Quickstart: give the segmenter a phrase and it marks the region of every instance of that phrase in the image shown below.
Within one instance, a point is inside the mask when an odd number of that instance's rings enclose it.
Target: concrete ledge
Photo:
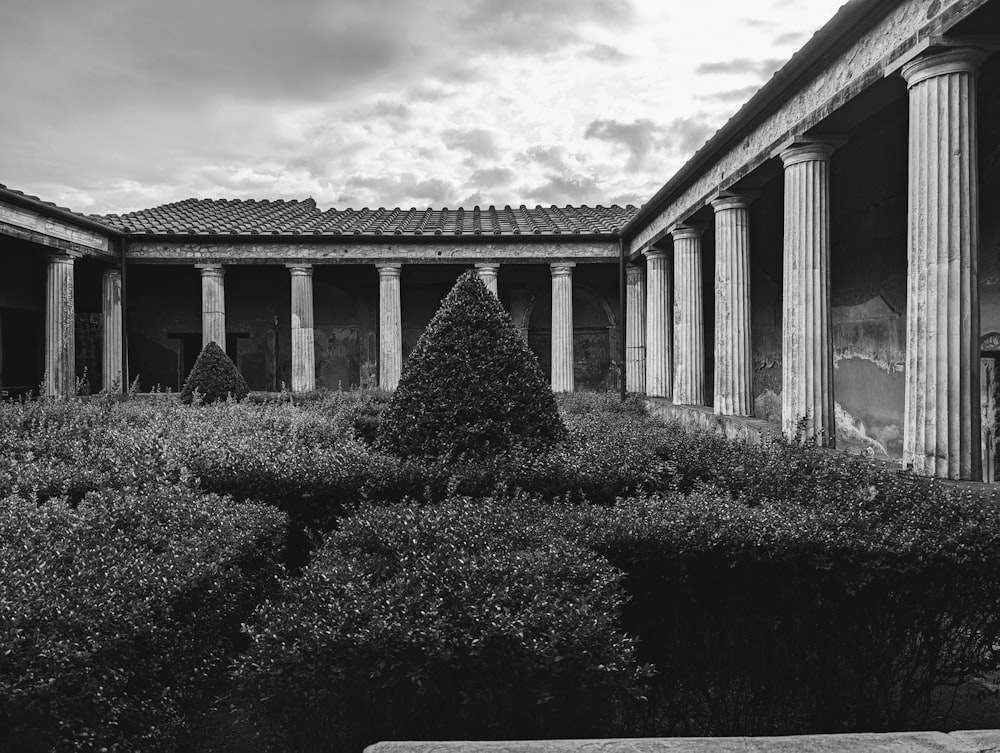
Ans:
[[[722,434],[728,438],[756,444],[768,439],[781,438],[780,425],[765,420],[746,417],[724,416],[715,415],[711,407],[688,405],[676,405],[666,398],[646,398],[646,404],[650,415],[665,421],[675,421],[684,426],[702,429]]]
[[[713,753],[794,753],[799,751],[821,753],[914,753],[937,751],[960,753],[1000,753],[1000,730],[971,730],[948,733],[936,732],[917,732],[758,737],[594,739],[519,741],[497,741],[381,742],[365,748],[365,753]]]

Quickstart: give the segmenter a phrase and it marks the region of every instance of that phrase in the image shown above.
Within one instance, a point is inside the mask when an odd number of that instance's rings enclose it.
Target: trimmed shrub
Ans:
[[[166,488],[146,496],[112,493],[88,495],[76,508],[57,498],[43,505],[12,497],[0,502],[0,644],[0,727],[4,742],[13,750],[173,750],[189,716],[205,711],[226,682],[226,669],[243,641],[239,627],[255,606],[277,586],[280,569],[276,564],[285,524],[282,514],[268,507],[233,502],[179,488]]]
[[[488,739],[604,735],[614,732],[622,698],[637,693],[644,675],[632,660],[633,644],[617,627],[623,596],[615,569],[545,525],[546,506],[524,496],[505,500],[452,499],[436,507],[396,506],[362,508],[323,544],[301,578],[288,580],[283,598],[263,604],[248,626],[253,645],[238,665],[241,694],[266,724],[264,731],[280,749],[351,751],[379,739]]]
[[[226,400],[230,395],[238,401],[246,397],[249,392],[248,385],[234,363],[215,341],[208,343],[199,355],[181,391],[181,398],[184,403],[191,403],[196,389],[205,403],[210,403],[220,400]]]
[[[1000,616],[995,609],[1000,596],[1000,508],[966,497],[913,503],[903,510],[867,493],[857,493],[850,505],[814,507],[787,502],[747,506],[721,490],[705,487],[691,495],[669,494],[628,500],[608,509],[582,507],[569,511],[557,528],[576,535],[626,573],[623,583],[631,598],[623,613],[623,630],[637,637],[639,660],[654,664],[658,672],[646,706],[636,708],[630,724],[637,735],[753,735],[920,729],[936,691],[1000,668]]]
[[[379,446],[401,456],[486,457],[518,447],[540,449],[554,445],[566,436],[552,393],[537,362],[496,297],[491,294],[473,270],[462,274],[425,330],[408,359],[399,385],[382,417],[378,435]]]

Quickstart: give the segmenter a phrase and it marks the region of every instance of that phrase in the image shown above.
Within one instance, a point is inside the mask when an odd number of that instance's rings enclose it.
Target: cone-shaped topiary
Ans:
[[[242,400],[249,392],[248,385],[229,356],[212,340],[200,353],[181,391],[181,400],[186,403],[192,403],[193,393],[197,389],[205,402],[210,403],[219,400],[225,400],[231,395],[236,400]]]
[[[553,445],[567,435],[553,395],[535,357],[516,330],[507,312],[474,271],[467,271],[458,280],[427,327],[407,361],[398,386],[382,418],[378,439],[378,446],[402,456],[481,457],[516,448],[541,448]]]

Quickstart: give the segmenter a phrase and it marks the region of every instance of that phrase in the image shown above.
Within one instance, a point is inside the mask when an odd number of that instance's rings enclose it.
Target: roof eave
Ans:
[[[119,238],[127,235],[120,230],[71,211],[51,204],[10,189],[0,187],[0,198],[11,203],[40,212],[45,215],[59,218],[66,221],[104,234],[110,237]]]
[[[848,0],[829,21],[726,122],[639,210],[636,215],[623,226],[621,233],[626,241],[630,240],[653,218],[661,212],[692,178],[712,164],[742,138],[744,134],[786,101],[831,58],[838,54],[844,44],[857,40],[858,32],[882,17],[899,4],[902,0]]]

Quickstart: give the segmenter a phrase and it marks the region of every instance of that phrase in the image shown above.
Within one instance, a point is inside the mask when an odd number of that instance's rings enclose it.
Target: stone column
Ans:
[[[476,271],[480,278],[489,290],[496,296],[498,295],[497,284],[498,273],[500,265],[496,263],[476,263],[475,266]]]
[[[551,263],[552,287],[551,335],[551,384],[554,392],[572,392],[574,387],[573,306],[572,274],[575,262]]]
[[[379,275],[379,325],[380,329],[379,370],[379,387],[386,390],[395,390],[399,382],[402,369],[402,337],[400,284],[401,264],[376,264]]]
[[[670,326],[671,294],[672,289],[669,260],[663,250],[650,249],[645,252],[647,260],[646,285],[646,330],[645,334],[646,356],[645,386],[647,395],[651,397],[671,397],[673,367]]]
[[[46,290],[45,394],[49,396],[66,397],[74,395],[76,390],[75,355],[75,302],[74,279],[74,257],[66,254],[54,254],[48,258]]]
[[[311,264],[287,264],[291,277],[291,333],[292,367],[291,381],[293,392],[307,392],[315,389],[315,356],[313,290],[313,270]]]
[[[804,427],[801,439],[813,439],[825,446],[835,447],[836,430],[833,392],[830,293],[829,161],[835,146],[829,143],[796,144],[779,152],[784,168],[783,314],[782,337],[782,429],[786,436],[793,437]]]
[[[715,212],[715,332],[714,369],[714,412],[718,415],[749,416],[753,414],[753,396],[751,339],[749,209],[753,196],[741,194],[726,194],[711,202]]]
[[[646,321],[646,270],[640,266],[631,264],[626,267],[626,391],[634,393],[645,393],[646,360],[645,333]]]
[[[701,237],[703,228],[681,225],[671,232],[674,239],[674,369],[673,400],[675,404],[705,405],[705,367]]]
[[[102,370],[104,392],[119,394],[128,386],[123,384],[122,317],[121,284],[121,271],[116,269],[108,269],[103,272],[102,299],[103,341],[103,359]]]
[[[979,479],[982,472],[980,449],[978,253],[979,248],[976,81],[984,53],[978,49],[960,48],[923,56],[903,66],[901,72],[909,88],[908,259],[907,341],[903,461],[917,473],[955,479]]]
[[[202,314],[203,348],[211,342],[215,342],[224,352],[226,348],[225,293],[224,275],[225,269],[220,264],[201,264],[196,266],[201,270],[202,280]]]

